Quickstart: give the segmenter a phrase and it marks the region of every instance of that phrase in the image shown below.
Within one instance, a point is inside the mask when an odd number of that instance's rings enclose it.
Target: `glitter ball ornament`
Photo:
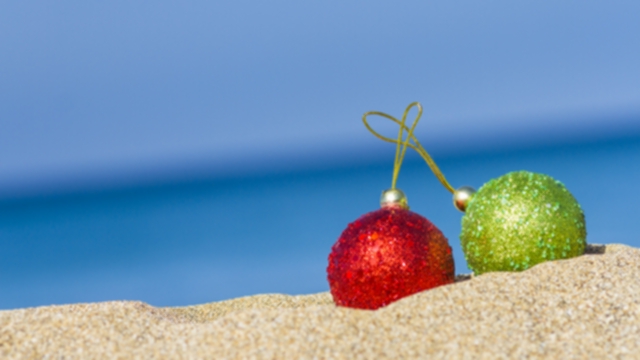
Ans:
[[[328,279],[334,302],[339,306],[374,310],[406,296],[442,285],[453,283],[455,275],[452,252],[447,240],[439,229],[425,218],[409,210],[406,195],[395,186],[405,152],[422,110],[420,104],[412,103],[405,111],[401,121],[388,115],[376,112],[365,113],[363,120],[367,128],[371,129],[367,122],[367,115],[379,115],[389,118],[401,125],[397,140],[393,141],[397,144],[391,189],[383,192],[381,200],[381,209],[366,214],[348,225],[332,248],[327,269]],[[405,127],[406,116],[413,106],[418,106],[418,116],[410,128]],[[407,137],[403,141],[403,133],[406,129]]]
[[[546,175],[522,171],[510,173],[490,181],[481,187],[473,196],[462,219],[461,243],[469,268],[477,274],[493,271],[522,271],[547,260],[564,259],[582,255],[586,246],[586,231],[584,214],[579,204],[563,184]]]
[[[406,296],[455,281],[454,264],[450,246],[441,231],[425,218],[398,204],[387,203],[380,209],[366,214],[348,225],[332,249],[327,270],[330,287],[335,303],[340,306],[365,309],[376,309]]]

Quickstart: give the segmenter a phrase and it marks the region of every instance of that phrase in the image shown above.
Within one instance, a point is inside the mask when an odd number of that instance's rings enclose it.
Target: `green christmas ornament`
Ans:
[[[586,246],[586,231],[584,214],[579,204],[562,183],[547,175],[523,171],[510,173],[489,181],[470,197],[462,221],[461,244],[469,268],[477,274],[493,271],[522,271],[547,260],[565,259],[582,255]]]
[[[586,232],[585,217],[579,204],[562,183],[547,175],[523,171],[513,172],[489,181],[476,192],[473,188],[465,186],[455,190],[448,182],[437,166],[412,133],[406,146],[415,150],[422,156],[438,179],[453,195],[454,206],[465,214],[462,219],[461,244],[468,266],[476,275],[493,271],[522,271],[545,261],[570,258],[584,254],[586,245]],[[387,142],[398,143],[396,139],[385,137],[376,132],[365,122],[365,126],[377,137]],[[373,112],[396,123],[405,129],[410,130],[390,115],[378,112]],[[422,109],[420,103],[412,103],[407,107],[405,114],[416,105],[421,115]]]

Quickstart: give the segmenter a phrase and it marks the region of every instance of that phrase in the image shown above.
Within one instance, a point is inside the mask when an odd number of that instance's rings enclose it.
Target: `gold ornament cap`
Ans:
[[[453,197],[453,201],[455,208],[462,212],[465,212],[468,206],[468,205],[476,191],[474,188],[467,186],[463,186],[454,191]]]
[[[407,210],[409,209],[407,197],[401,190],[392,188],[382,192],[380,203],[382,207],[387,207],[391,206],[400,207]]]

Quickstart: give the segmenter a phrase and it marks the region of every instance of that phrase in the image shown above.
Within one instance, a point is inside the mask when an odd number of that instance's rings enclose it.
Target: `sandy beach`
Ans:
[[[55,306],[0,311],[0,357],[4,359],[60,358],[71,359],[144,359],[152,358],[189,359],[398,359],[402,358],[477,359],[551,358],[556,359],[617,358],[640,358],[640,250],[622,245],[589,246],[588,254],[573,259],[544,263],[520,273],[490,273],[468,279],[462,277],[454,284],[416,294],[375,311],[355,310],[335,307],[329,293],[295,296],[265,294],[207,304],[176,308],[156,308],[141,302],[123,301]]]

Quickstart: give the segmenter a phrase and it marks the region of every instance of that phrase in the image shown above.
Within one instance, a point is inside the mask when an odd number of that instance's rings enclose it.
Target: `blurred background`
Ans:
[[[589,243],[621,243],[640,247],[638,211],[640,159],[640,2],[634,0],[528,1],[269,1],[113,1],[105,2],[3,1],[0,5],[0,309],[66,303],[130,299],[161,306],[189,305],[260,293],[302,294],[329,290],[325,271],[331,246],[349,222],[378,207],[380,192],[390,186],[395,146],[375,139],[361,124],[362,113],[374,109],[400,117],[407,104],[419,100],[426,109],[416,134],[454,186],[470,185],[477,188],[490,179],[515,170],[542,172],[564,182],[585,209]],[[459,246],[460,214],[452,207],[450,196],[419,157],[409,152],[397,184],[407,193],[412,209],[430,219],[445,233],[454,249],[457,273],[469,272]],[[370,118],[375,128],[393,137],[398,129],[381,119]]]

